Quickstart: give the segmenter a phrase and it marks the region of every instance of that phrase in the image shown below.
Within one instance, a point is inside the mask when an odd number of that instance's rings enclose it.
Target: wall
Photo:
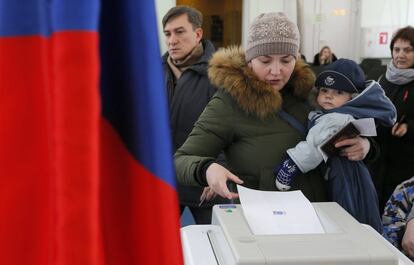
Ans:
[[[414,26],[414,0],[295,0],[243,0],[242,11],[242,45],[246,44],[245,37],[248,31],[248,26],[256,16],[263,12],[285,11],[291,19],[298,22],[299,29],[301,33],[301,50],[310,62],[323,45],[330,45],[337,56],[353,59],[357,61],[367,57],[390,58],[389,47],[389,42],[396,29],[408,25]],[[176,0],[156,0],[158,16],[161,52],[166,52],[166,47],[163,41],[163,32],[161,24],[162,16],[172,7],[176,5]],[[224,11],[228,1],[214,0],[196,1],[208,10],[213,5],[208,3],[221,3]],[[387,42],[380,45],[380,38],[384,38],[384,32],[387,36]],[[231,36],[232,31],[224,32],[224,38]],[[188,2],[191,6],[192,0],[181,0],[179,1]]]
[[[361,48],[360,53],[361,57],[382,58],[390,58],[391,56],[389,46],[393,33],[399,28],[409,25],[414,25],[414,0],[395,0],[391,1],[385,0],[362,0],[362,7],[361,32]]]
[[[162,19],[164,15],[168,12],[168,10],[176,5],[176,1],[174,0],[156,0],[156,8],[158,27],[158,32],[160,43],[160,49],[161,49],[160,53],[163,54],[167,51],[167,48],[163,40],[164,40],[164,36],[162,24]]]
[[[290,0],[243,0],[243,6],[242,10],[243,14],[242,17],[242,44],[245,46],[247,42],[246,36],[248,31],[249,25],[259,14],[267,12],[275,12],[282,11],[286,13],[291,20],[296,21],[297,19],[296,5],[296,1]]]
[[[414,26],[414,1],[412,0],[362,0],[362,12],[361,27],[395,26],[401,26],[410,24]]]
[[[390,58],[389,43],[392,36],[396,29],[408,25],[414,25],[414,0],[330,0],[297,0],[298,4],[298,22],[299,28],[302,34],[302,51],[310,62],[314,55],[319,51],[322,46],[329,45],[338,57],[349,58],[359,62],[364,58]]]
[[[359,9],[360,1],[356,0],[298,0],[298,16],[302,19],[298,21],[301,33],[302,41],[301,49],[310,63],[313,59],[314,55],[319,52],[324,45],[329,45],[338,58],[350,58],[358,61],[359,57],[359,37],[360,39],[359,28],[360,14]]]
[[[338,57],[344,57],[359,60],[360,44],[360,32],[359,28],[360,20],[360,0],[298,0],[294,1],[290,0],[259,0],[255,1],[249,0],[244,0],[243,7],[243,21],[242,44],[246,43],[245,37],[248,31],[248,26],[256,16],[262,12],[281,11],[286,12],[293,21],[297,21],[299,29],[301,33],[301,51],[306,57],[308,61],[312,61],[314,55],[325,45],[329,45]]]
[[[241,45],[242,41],[242,0],[226,0],[224,8],[225,12],[224,17],[224,25],[225,23],[224,32],[224,46],[228,46],[234,44]]]
[[[203,25],[204,37],[211,40],[217,48],[222,47],[226,47],[232,44],[241,45],[241,32],[242,0],[196,0],[198,1],[190,0],[177,0],[177,4],[193,6],[203,13]],[[217,17],[220,22],[221,20],[221,27],[216,27],[216,34],[218,29],[222,28],[222,34],[217,34],[213,38],[212,33],[214,21],[213,16]],[[221,41],[216,37],[220,35],[222,36]]]

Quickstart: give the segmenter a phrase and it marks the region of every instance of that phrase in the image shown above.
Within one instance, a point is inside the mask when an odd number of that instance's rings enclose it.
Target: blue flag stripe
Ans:
[[[102,20],[100,33],[101,41],[101,91],[103,116],[113,125],[121,136],[128,149],[137,160],[152,173],[175,187],[175,178],[173,173],[172,156],[166,94],[164,86],[156,22],[154,1],[134,0],[119,2],[102,0]],[[123,25],[122,29],[119,25]]]
[[[31,35],[42,35],[48,37],[51,33],[59,31],[76,30],[96,31],[98,27],[99,15],[99,0],[9,0],[0,0],[0,37]]]

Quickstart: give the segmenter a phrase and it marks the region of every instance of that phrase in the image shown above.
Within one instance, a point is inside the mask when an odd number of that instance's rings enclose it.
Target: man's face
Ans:
[[[179,16],[171,19],[166,23],[164,30],[165,40],[168,50],[169,54],[173,60],[181,60],[188,56],[193,49],[198,45],[202,37],[203,30],[200,28],[193,29],[192,24],[188,21],[187,14],[183,14]]]

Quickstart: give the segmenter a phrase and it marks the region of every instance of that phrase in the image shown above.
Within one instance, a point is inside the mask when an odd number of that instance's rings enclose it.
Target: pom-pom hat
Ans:
[[[271,13],[263,13],[254,19],[249,29],[245,57],[246,61],[249,62],[253,59],[259,56],[274,54],[289,54],[296,57],[299,49],[300,37],[297,25],[290,20],[284,12],[273,12]]]

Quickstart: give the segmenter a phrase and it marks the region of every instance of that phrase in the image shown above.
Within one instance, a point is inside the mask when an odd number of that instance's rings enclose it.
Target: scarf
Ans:
[[[404,85],[413,81],[414,81],[414,70],[413,68],[405,69],[400,69],[394,66],[392,59],[387,66],[386,77],[386,79],[390,82],[394,84],[400,85]]]
[[[203,55],[204,51],[202,43],[200,42],[191,52],[189,55],[182,60],[178,61],[173,60],[170,56],[167,58],[167,62],[171,69],[176,79],[177,80],[181,77],[182,73],[191,66],[195,64],[200,58]]]

